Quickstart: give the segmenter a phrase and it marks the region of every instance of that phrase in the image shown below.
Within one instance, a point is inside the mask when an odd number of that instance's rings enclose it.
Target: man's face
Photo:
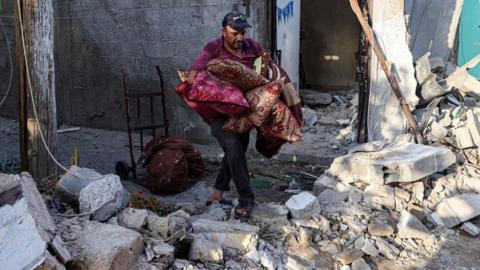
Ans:
[[[238,50],[242,48],[244,38],[245,38],[246,31],[244,30],[239,31],[234,29],[229,26],[227,26],[222,29],[225,43],[230,47],[236,50]]]

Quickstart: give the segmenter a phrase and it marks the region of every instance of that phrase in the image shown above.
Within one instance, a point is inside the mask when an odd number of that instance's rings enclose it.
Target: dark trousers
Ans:
[[[250,183],[248,172],[246,156],[245,154],[248,148],[249,138],[249,133],[245,133],[241,134],[237,133],[226,132],[222,128],[227,119],[226,117],[222,117],[215,120],[211,123],[211,133],[217,140],[220,146],[223,150],[225,154],[223,161],[214,186],[217,189],[224,191],[229,191],[230,189],[229,185],[232,177],[239,196],[239,202],[254,202],[254,195]]]

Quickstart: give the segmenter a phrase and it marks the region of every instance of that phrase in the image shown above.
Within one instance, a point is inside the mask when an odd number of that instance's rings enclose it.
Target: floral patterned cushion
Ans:
[[[219,59],[212,59],[207,65],[207,70],[221,80],[229,82],[238,87],[244,91],[248,91],[268,83],[268,80],[253,70],[249,68],[238,62],[231,60],[227,59],[223,60]]]
[[[223,126],[223,130],[234,133],[245,133],[249,131],[254,128],[254,126],[247,117],[243,116],[230,116],[228,120],[225,122]]]
[[[187,98],[191,101],[201,102],[207,105],[217,111],[229,115],[233,115],[238,114],[250,107],[248,103],[240,89],[231,84],[218,79],[207,71],[200,71],[197,75],[193,83]]]
[[[289,142],[293,142],[302,141],[303,137],[301,133],[300,126],[290,110],[283,101],[278,101],[272,109],[270,117],[264,123],[259,129],[260,133],[267,138],[272,137],[279,138],[285,140]]]
[[[231,116],[224,125],[224,130],[239,133],[243,133],[248,131],[254,127],[252,126],[260,127],[268,117],[273,107],[277,102],[281,93],[281,89],[282,83],[279,81],[275,81],[265,85],[254,89],[246,93],[246,98],[250,106],[251,107],[238,116]]]
[[[191,89],[187,82],[181,82],[175,89],[177,93],[187,105],[188,106],[195,111],[208,123],[212,122],[215,119],[221,116],[222,114],[217,111],[206,104],[199,102],[191,101],[187,98],[189,93]]]

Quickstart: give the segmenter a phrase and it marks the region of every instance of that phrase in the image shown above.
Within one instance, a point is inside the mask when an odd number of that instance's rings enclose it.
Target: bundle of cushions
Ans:
[[[262,54],[261,59],[262,64],[261,74],[235,61],[229,60],[214,59],[207,64],[207,70],[199,72],[190,90],[185,82],[177,86],[177,92],[188,105],[197,112],[207,121],[226,114],[230,117],[223,126],[224,130],[237,133],[245,133],[256,127],[258,133],[256,147],[258,151],[267,157],[270,157],[277,153],[283,143],[301,141],[303,137],[300,131],[302,120],[300,100],[296,91],[285,73],[282,69],[271,62],[267,54]],[[265,73],[266,77],[261,75]]]

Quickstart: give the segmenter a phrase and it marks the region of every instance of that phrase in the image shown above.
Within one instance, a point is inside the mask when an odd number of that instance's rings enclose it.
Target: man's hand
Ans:
[[[193,82],[198,72],[199,71],[193,70],[192,69],[189,73],[188,77],[186,81],[189,85],[192,85]]]

